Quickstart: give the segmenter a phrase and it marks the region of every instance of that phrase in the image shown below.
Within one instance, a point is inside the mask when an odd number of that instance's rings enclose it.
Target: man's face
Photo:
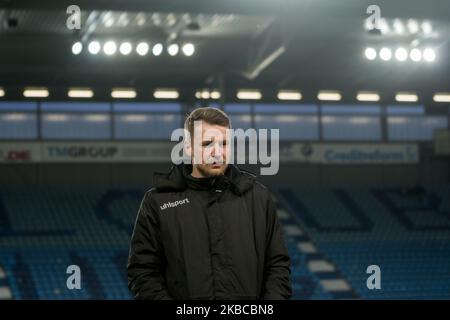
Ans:
[[[217,125],[212,125],[202,121],[196,121],[194,125],[194,134],[191,138],[192,147],[191,152],[191,156],[193,168],[193,172],[200,176],[205,177],[219,176],[224,174],[228,164],[227,163],[228,155],[230,150],[229,145],[229,128]]]

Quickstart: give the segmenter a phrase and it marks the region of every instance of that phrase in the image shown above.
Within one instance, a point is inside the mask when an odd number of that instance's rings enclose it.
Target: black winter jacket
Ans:
[[[224,175],[216,178],[197,179],[189,175],[193,167],[186,164],[174,165],[168,174],[156,173],[154,177],[154,187],[146,192],[139,209],[133,232],[127,269],[128,273],[129,287],[136,299],[289,299],[291,295],[290,270],[290,259],[283,240],[274,205],[269,190],[256,180],[254,175],[229,165]]]

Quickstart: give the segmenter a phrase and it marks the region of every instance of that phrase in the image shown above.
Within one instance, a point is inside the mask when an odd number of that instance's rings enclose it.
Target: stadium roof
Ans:
[[[369,15],[366,11],[372,1],[298,0],[180,0],[75,1],[81,10],[81,30],[71,30],[65,25],[69,16],[66,10],[74,1],[27,0],[17,1],[0,1],[0,86],[7,88],[28,86],[112,88],[130,86],[140,88],[173,87],[187,90],[206,87],[230,89],[237,88],[259,88],[266,90],[293,88],[308,92],[322,89],[353,90],[371,90],[389,92],[410,90],[424,93],[450,91],[450,56],[449,52],[450,22],[450,0],[420,1],[416,0],[376,1],[390,30],[384,33],[370,32],[364,26]],[[436,59],[433,63],[406,61],[370,61],[363,56],[366,47],[395,49],[402,46],[407,49],[431,47],[436,50]],[[101,44],[110,39],[119,44],[127,40],[133,45],[145,40],[150,46],[150,54],[141,57],[134,52],[127,56],[117,54],[109,56],[102,53],[94,56],[88,53],[87,45],[97,39]],[[173,57],[165,53],[158,57],[151,55],[151,46],[158,42],[166,46],[172,42],[182,44],[189,42],[195,45],[195,55],[188,57],[179,54]],[[412,18],[420,25],[425,22],[431,24],[433,32],[406,32],[402,34],[394,32],[392,25],[397,20],[406,27]],[[83,42],[83,51],[78,56],[71,53],[72,44],[78,41]]]

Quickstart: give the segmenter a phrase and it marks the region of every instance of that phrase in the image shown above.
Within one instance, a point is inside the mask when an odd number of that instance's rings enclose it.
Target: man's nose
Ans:
[[[211,156],[218,158],[222,158],[224,151],[222,147],[218,144],[219,145],[216,145],[213,149],[211,153]]]

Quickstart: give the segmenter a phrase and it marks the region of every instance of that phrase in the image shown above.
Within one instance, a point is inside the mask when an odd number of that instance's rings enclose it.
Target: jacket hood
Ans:
[[[184,164],[173,165],[169,172],[170,173],[155,173],[153,179],[154,186],[158,192],[165,192],[182,191],[189,188],[201,190],[205,190],[218,189],[223,190],[228,188],[237,195],[241,195],[253,187],[256,179],[256,176],[246,171],[239,169],[236,165],[229,164],[223,176],[204,178],[196,178],[191,176],[192,168],[192,164]]]

